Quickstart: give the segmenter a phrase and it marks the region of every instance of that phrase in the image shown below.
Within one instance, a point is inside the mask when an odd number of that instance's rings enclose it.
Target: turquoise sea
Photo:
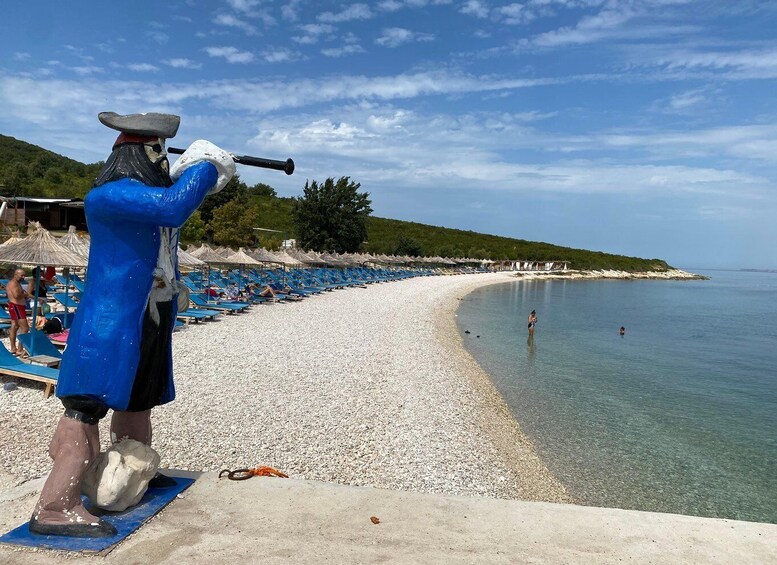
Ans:
[[[777,523],[777,274],[728,271],[694,271],[712,278],[706,281],[526,281],[483,287],[463,298],[458,313],[459,330],[469,351],[489,374],[550,470],[562,481],[577,501],[583,504]],[[535,308],[539,321],[533,340],[527,337],[527,315]],[[627,328],[624,336],[619,335],[620,326]]]

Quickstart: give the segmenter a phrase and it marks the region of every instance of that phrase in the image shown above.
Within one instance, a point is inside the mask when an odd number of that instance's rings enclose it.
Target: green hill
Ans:
[[[0,194],[4,196],[29,196],[75,198],[83,198],[90,187],[100,168],[100,163],[87,165],[11,137],[0,135]]]
[[[543,243],[377,217],[369,217],[367,225],[369,237],[364,249],[373,253],[421,254],[427,256],[467,257],[486,258],[497,260],[513,259],[547,261],[554,260],[569,261],[572,267],[578,269],[612,269],[630,271],[664,270],[670,268],[665,261],[658,259],[644,259],[564,247]],[[73,197],[83,198],[100,168],[100,163],[86,165],[11,137],[0,135],[0,194],[7,196]],[[278,230],[291,239],[295,236],[291,215],[293,199],[280,197],[252,195],[249,189],[249,199],[258,209],[257,226]],[[261,243],[278,243],[281,235],[260,234],[258,238]]]

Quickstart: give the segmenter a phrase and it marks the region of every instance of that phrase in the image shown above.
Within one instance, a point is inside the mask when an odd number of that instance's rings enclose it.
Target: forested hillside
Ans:
[[[83,198],[100,168],[101,164],[86,165],[31,144],[0,134],[0,196],[30,196],[76,198]]]
[[[496,260],[513,259],[546,261],[551,260],[569,261],[574,269],[612,269],[632,271],[662,270],[670,267],[661,259],[643,259],[570,248],[537,242],[370,216],[366,224],[368,236],[363,250],[375,253],[434,256],[487,258]],[[190,243],[208,239],[220,245],[252,245],[256,243],[270,247],[279,245],[282,239],[296,237],[292,214],[295,199],[277,197],[272,187],[264,184],[248,186],[235,177],[223,192],[207,198],[200,211],[188,222],[183,234]],[[84,197],[101,167],[100,163],[86,165],[11,137],[0,135],[0,194],[4,196]],[[276,231],[259,231],[256,226]]]

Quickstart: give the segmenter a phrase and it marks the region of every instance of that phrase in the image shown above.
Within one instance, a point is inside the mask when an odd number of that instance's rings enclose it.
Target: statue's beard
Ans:
[[[166,156],[154,162],[150,160],[142,144],[136,143],[127,143],[115,148],[98,174],[94,184],[95,187],[114,181],[126,178],[131,178],[149,186],[169,187],[173,184],[169,174],[169,167]]]

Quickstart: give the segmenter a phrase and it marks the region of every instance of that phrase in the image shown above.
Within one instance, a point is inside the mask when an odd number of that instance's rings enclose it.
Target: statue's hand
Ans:
[[[215,186],[209,191],[209,195],[218,192],[223,189],[235,173],[236,169],[235,163],[230,154],[208,141],[204,140],[197,140],[191,144],[187,150],[178,158],[171,168],[170,175],[173,180],[177,180],[186,168],[196,163],[204,161],[209,162],[215,166],[218,172],[218,180]]]

